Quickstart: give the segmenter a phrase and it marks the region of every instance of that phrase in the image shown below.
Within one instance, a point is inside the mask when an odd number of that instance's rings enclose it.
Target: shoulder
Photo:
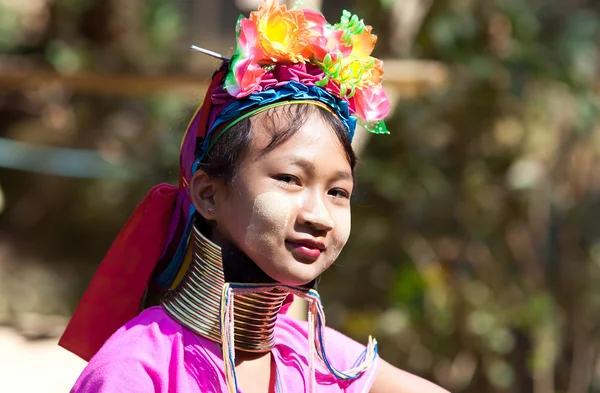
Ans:
[[[183,340],[184,334],[184,328],[172,319],[159,307],[153,307],[146,310],[119,329],[110,337],[100,350],[90,361],[77,381],[72,391],[76,393],[99,392],[141,392],[166,391],[162,388],[167,382],[170,370],[168,366],[174,362],[183,362],[184,346]]]
[[[184,328],[170,317],[161,307],[152,307],[144,311],[115,332],[104,345],[95,357],[100,359],[108,357],[115,358],[133,358],[142,360],[147,359],[155,362],[159,359],[173,355],[173,351],[182,344],[184,333]]]

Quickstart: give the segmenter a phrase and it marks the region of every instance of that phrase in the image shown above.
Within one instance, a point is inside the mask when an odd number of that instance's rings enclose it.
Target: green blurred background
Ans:
[[[319,283],[329,324],[364,342],[369,333],[378,338],[381,355],[396,366],[430,379],[456,393],[505,392],[600,392],[600,132],[598,114],[600,3],[589,0],[305,0],[320,7],[330,22],[336,21],[345,7],[365,19],[379,36],[375,56],[384,59],[387,87],[396,109],[387,123],[392,135],[361,138],[357,190],[354,196],[352,236],[345,251]],[[180,138],[218,61],[187,50],[191,43],[231,55],[236,18],[257,7],[257,0],[0,0],[0,323],[32,340],[58,336],[108,247],[127,217],[153,184],[176,181]]]

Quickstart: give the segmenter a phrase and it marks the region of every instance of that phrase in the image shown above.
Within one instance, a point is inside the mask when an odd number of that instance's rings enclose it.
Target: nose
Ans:
[[[328,210],[322,198],[316,196],[306,197],[298,217],[299,224],[308,225],[319,231],[323,231],[327,232],[333,229],[334,223]]]

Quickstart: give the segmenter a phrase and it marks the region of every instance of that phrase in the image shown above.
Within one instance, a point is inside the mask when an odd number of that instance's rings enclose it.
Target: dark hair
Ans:
[[[285,105],[273,108],[259,114],[264,120],[264,126],[271,135],[271,142],[262,150],[263,155],[269,152],[288,140],[307,122],[311,115],[318,114],[336,135],[346,154],[353,173],[357,159],[352,147],[347,129],[337,116],[325,109],[315,105],[303,103],[301,104]],[[252,140],[251,118],[247,118],[234,125],[219,138],[198,167],[198,169],[203,171],[213,178],[221,179],[228,185],[236,177],[238,164],[247,152]]]

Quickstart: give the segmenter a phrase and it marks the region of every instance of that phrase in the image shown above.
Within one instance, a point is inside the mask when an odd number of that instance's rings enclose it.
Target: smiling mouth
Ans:
[[[324,245],[316,242],[308,241],[285,241],[286,247],[299,261],[304,262],[311,263],[317,260],[321,254],[325,249]]]

